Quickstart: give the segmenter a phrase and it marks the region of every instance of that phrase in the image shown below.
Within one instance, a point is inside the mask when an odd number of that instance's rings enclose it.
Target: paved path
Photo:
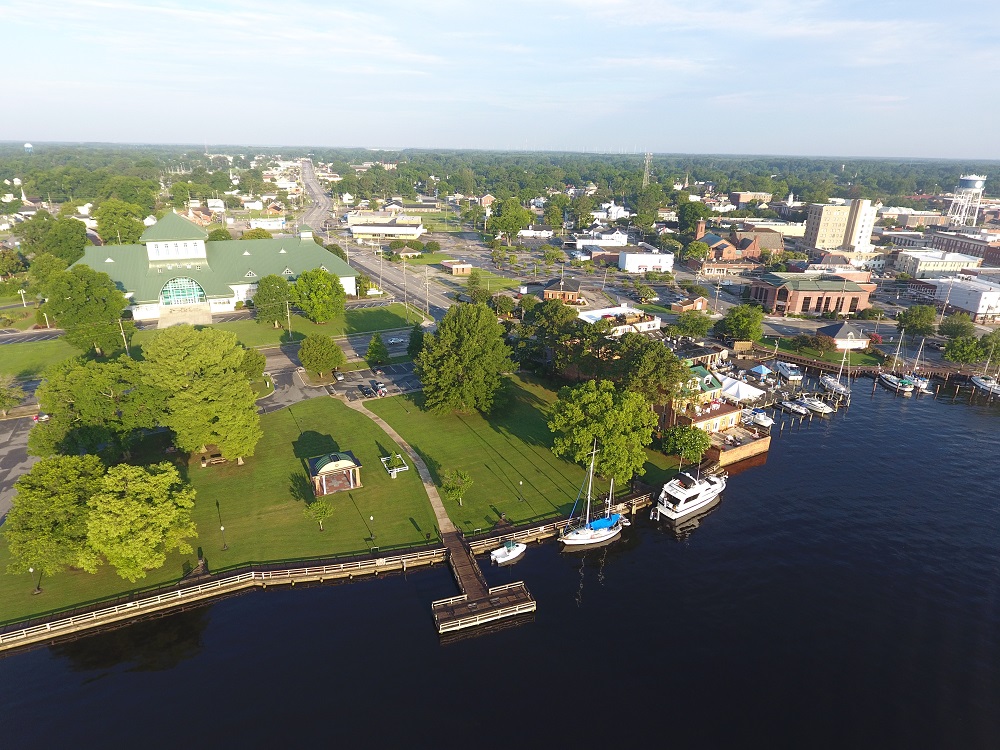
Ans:
[[[419,456],[399,434],[387,423],[381,418],[368,410],[362,401],[345,401],[346,405],[371,419],[405,450],[416,468],[425,488],[437,521],[438,527],[442,535],[458,530],[448,516],[440,496],[433,482],[427,466]]]

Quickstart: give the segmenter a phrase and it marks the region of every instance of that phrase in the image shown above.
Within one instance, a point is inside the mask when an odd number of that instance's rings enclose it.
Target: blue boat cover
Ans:
[[[612,527],[619,522],[620,516],[619,514],[611,514],[609,517],[597,519],[589,523],[589,527],[593,530],[600,530]]]

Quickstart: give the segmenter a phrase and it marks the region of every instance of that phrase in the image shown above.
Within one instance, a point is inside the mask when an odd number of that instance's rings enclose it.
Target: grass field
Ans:
[[[265,436],[242,468],[234,463],[201,468],[198,455],[176,459],[198,493],[194,515],[200,534],[193,546],[202,549],[211,570],[216,571],[250,562],[369,552],[374,543],[385,553],[394,547],[425,542],[427,533],[437,539],[433,514],[416,470],[409,470],[390,480],[378,459],[398,447],[375,423],[333,399],[323,396],[262,417]],[[170,554],[165,566],[132,585],[105,566],[98,575],[68,571],[42,581],[43,595],[32,596],[33,583],[27,574],[13,575],[5,572],[9,558],[5,541],[0,534],[0,621],[13,620],[119,594],[136,588],[174,582],[196,561],[196,555]],[[351,450],[362,464],[362,488],[329,496],[336,513],[324,523],[325,533],[302,515],[306,498],[312,499],[305,459],[337,450]],[[147,447],[146,461],[166,460],[162,440]],[[223,551],[219,525],[224,525],[228,550]]]
[[[557,394],[538,380],[519,378],[512,382],[508,399],[487,419],[477,413],[437,415],[420,410],[422,394],[369,401],[367,407],[387,420],[427,463],[436,484],[445,470],[464,469],[474,480],[461,506],[445,502],[451,519],[464,531],[492,528],[503,512],[515,524],[548,519],[568,515],[585,476],[584,468],[553,456],[551,451],[552,439],[546,424],[548,411]],[[648,451],[645,481],[661,482],[672,473],[674,464],[660,453]],[[594,482],[606,493],[609,484],[601,479]]]
[[[823,352],[809,347],[797,349],[792,345],[792,339],[788,338],[777,339],[779,352],[784,352],[790,354],[807,357],[826,362],[837,364],[841,362],[843,355],[840,351]],[[849,354],[849,364],[853,366],[879,366],[883,360],[878,356],[855,350]],[[761,345],[773,347],[775,342],[774,337],[762,339]]]
[[[80,351],[60,339],[55,340],[24,343],[7,344],[0,347],[0,374],[12,375],[17,378],[24,379],[33,379],[39,377],[48,366],[78,355]]]
[[[408,266],[440,264],[443,260],[448,260],[451,256],[446,253],[426,253],[419,257],[406,259],[406,265]],[[402,265],[400,261],[400,266]]]

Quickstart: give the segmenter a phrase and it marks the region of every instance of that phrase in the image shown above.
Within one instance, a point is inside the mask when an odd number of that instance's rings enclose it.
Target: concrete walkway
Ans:
[[[419,456],[399,434],[387,423],[380,417],[369,411],[361,401],[353,401],[342,399],[345,405],[369,418],[398,443],[408,455],[416,468],[426,491],[437,521],[438,527],[442,535],[451,532],[456,532],[457,528],[449,518],[437,489],[433,482],[427,466]]]

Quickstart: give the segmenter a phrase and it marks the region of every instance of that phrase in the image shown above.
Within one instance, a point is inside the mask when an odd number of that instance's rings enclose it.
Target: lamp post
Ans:
[[[39,577],[32,594],[35,595],[42,593],[42,589],[40,585],[41,580],[43,571],[39,570]],[[34,572],[34,567],[29,567],[29,575],[34,582],[33,574]]]
[[[26,293],[24,289],[19,289],[18,292],[21,296],[22,302],[23,307],[26,307],[26,303],[25,296]]]
[[[220,525],[220,530],[222,537],[223,545],[222,550],[224,551],[228,549],[228,546],[225,539],[225,529],[224,525]]]

